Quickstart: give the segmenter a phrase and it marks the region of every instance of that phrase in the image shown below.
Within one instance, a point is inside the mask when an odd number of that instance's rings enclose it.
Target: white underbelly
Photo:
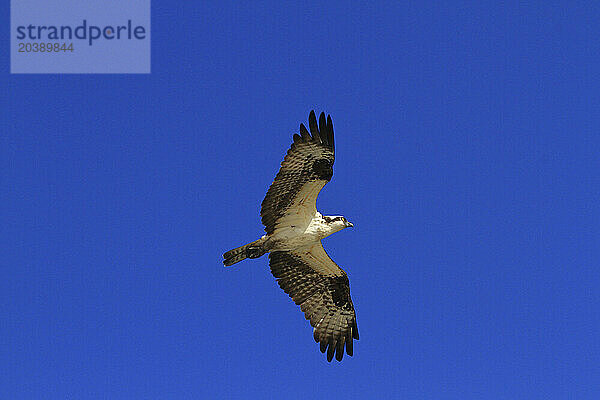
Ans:
[[[272,250],[291,250],[311,245],[319,241],[320,239],[317,235],[311,234],[303,233],[296,235],[289,235],[285,234],[279,235],[274,235],[272,238],[273,242],[273,246]]]
[[[271,237],[273,241],[273,246],[272,250],[291,250],[312,245],[317,242],[323,237],[316,225],[311,222],[308,227],[303,229],[295,226],[277,229]]]

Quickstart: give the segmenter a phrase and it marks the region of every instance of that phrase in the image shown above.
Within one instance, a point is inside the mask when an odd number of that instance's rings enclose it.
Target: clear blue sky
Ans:
[[[425,399],[596,399],[600,392],[600,148],[599,7],[591,3],[554,2],[541,6],[493,5],[487,2],[306,4],[197,2],[152,2],[152,75],[9,75],[8,50],[0,55],[1,176],[0,397],[5,399],[390,398]],[[277,286],[264,257],[223,269],[221,253],[261,236],[260,203],[293,136],[311,109],[331,114],[335,128],[337,157],[332,181],[321,194],[317,207],[325,214],[343,214],[356,225],[323,241],[328,252],[348,273],[362,339],[354,345],[355,356],[328,364],[312,338],[312,330],[299,310]],[[8,38],[8,7],[4,1],[2,36]]]

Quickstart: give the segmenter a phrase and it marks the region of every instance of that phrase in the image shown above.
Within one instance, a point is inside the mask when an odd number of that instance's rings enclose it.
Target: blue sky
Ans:
[[[184,2],[152,2],[152,75],[9,75],[8,52],[2,52],[0,67],[1,258],[0,303],[2,312],[0,398],[45,398],[58,399],[227,398],[594,399],[600,391],[600,239],[600,151],[599,6],[591,2],[546,2],[542,5],[493,4],[488,2],[402,3],[296,3]],[[264,257],[223,269],[220,254],[262,235],[259,206],[300,123],[306,122],[311,109],[333,116],[337,155],[333,179],[319,196],[318,207],[324,214],[343,214],[356,225],[324,240],[325,249],[348,272],[361,338],[354,346],[355,356],[327,364],[300,310],[277,286]],[[8,22],[7,4],[1,8]]]

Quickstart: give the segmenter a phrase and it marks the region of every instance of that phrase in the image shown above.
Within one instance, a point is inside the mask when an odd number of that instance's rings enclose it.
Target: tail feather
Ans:
[[[266,238],[260,238],[260,239],[240,247],[231,250],[223,254],[223,264],[226,266],[230,266],[243,260],[247,258],[257,258],[263,255],[267,252],[262,246]]]

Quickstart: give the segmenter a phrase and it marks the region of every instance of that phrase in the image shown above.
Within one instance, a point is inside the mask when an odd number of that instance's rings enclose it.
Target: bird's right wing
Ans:
[[[327,358],[330,362],[335,354],[337,360],[341,362],[344,352],[344,345],[348,355],[353,356],[353,339],[359,339],[355,311],[350,295],[349,281],[345,272],[334,263],[324,250],[320,242],[308,248],[289,251],[276,251],[269,254],[271,273],[276,277],[279,285],[293,300],[296,304],[300,306],[306,317],[314,328],[314,340],[320,343],[320,350],[324,353],[327,349]]]

